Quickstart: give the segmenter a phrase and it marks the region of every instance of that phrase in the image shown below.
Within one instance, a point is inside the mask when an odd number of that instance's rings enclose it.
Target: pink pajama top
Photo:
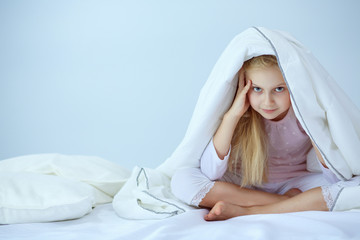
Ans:
[[[302,176],[309,173],[306,169],[306,158],[307,154],[312,147],[311,141],[301,126],[296,117],[292,108],[290,108],[286,116],[281,121],[273,121],[266,119],[264,119],[265,128],[268,136],[268,157],[267,162],[268,170],[268,182],[273,183],[285,181],[291,178]],[[218,156],[216,152],[212,140],[206,148],[201,158],[201,170],[209,179],[214,180],[220,179],[223,176],[227,169],[228,160],[231,149],[223,161]]]

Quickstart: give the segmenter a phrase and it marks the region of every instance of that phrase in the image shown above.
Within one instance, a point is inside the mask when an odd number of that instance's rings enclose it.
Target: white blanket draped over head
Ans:
[[[28,156],[0,161],[0,178],[2,172],[15,172],[24,171],[39,174],[49,174],[81,182],[91,186],[88,192],[93,192],[95,200],[89,200],[90,206],[112,201],[114,209],[119,216],[131,219],[161,219],[182,213],[193,208],[176,199],[171,192],[170,185],[171,178],[177,169],[200,166],[199,160],[205,148],[211,139],[222,120],[223,115],[231,105],[237,89],[238,78],[237,74],[244,61],[256,56],[270,54],[277,56],[279,66],[289,90],[292,104],[295,113],[302,126],[321,153],[328,167],[341,181],[346,181],[360,174],[360,112],[308,50],[300,43],[288,34],[283,32],[254,27],[250,28],[236,36],[229,44],[220,57],[201,91],[187,130],[183,139],[171,156],[155,169],[150,169],[135,167],[131,174],[121,167],[97,158],[76,157],[59,155]],[[360,208],[360,186],[343,187],[335,200],[335,204],[332,210],[346,210]],[[12,222],[24,222],[23,217],[12,217]],[[49,221],[54,218],[45,219],[41,218],[32,219],[30,214],[28,221],[41,219]],[[9,216],[14,216],[13,208],[5,208],[10,212]],[[10,179],[8,173],[3,173],[4,179]],[[84,214],[91,210],[85,210],[77,215]],[[66,219],[66,215],[55,220]],[[11,191],[7,186],[3,186],[6,190]]]
[[[218,127],[224,114],[232,103],[237,87],[237,74],[244,61],[256,56],[267,54],[276,55],[283,75],[290,92],[292,105],[296,115],[302,126],[320,151],[327,165],[339,179],[345,181],[360,174],[360,113],[358,109],[308,50],[301,43],[285,32],[275,31],[264,28],[250,28],[235,37],[229,44],[220,57],[202,89],[191,120],[183,140],[169,158],[157,168],[152,170],[140,168],[134,169],[131,177],[125,185],[114,198],[113,205],[119,215],[128,218],[161,218],[180,213],[189,208],[172,197],[169,185],[172,176],[177,169],[191,167],[199,167],[199,160],[203,151]],[[346,210],[360,207],[360,186],[343,189],[338,196],[333,210]]]

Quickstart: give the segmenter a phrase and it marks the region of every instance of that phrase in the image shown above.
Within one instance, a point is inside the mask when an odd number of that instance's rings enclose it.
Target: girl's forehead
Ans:
[[[257,85],[276,86],[284,84],[285,86],[285,82],[282,75],[282,74],[280,70],[277,66],[274,66],[270,67],[261,67],[253,68],[246,70],[245,75],[247,80],[251,80],[253,84],[253,85]]]

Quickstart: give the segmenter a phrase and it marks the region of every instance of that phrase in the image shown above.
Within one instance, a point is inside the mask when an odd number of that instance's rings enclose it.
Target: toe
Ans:
[[[204,218],[206,221],[210,221],[214,220],[215,217],[213,213],[211,212],[208,213],[208,214],[204,216]]]

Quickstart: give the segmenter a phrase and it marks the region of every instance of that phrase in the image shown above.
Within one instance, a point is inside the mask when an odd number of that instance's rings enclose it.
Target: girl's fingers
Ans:
[[[246,95],[249,90],[251,86],[251,82],[250,79],[242,89],[238,88],[235,98],[234,102],[244,101],[244,100],[246,97]]]
[[[245,86],[245,87],[247,90],[247,92],[250,88],[252,84],[251,80],[248,80]]]
[[[238,88],[230,111],[234,113],[236,115],[241,114],[241,117],[248,108],[249,106],[249,100],[248,102],[247,94],[252,84],[251,80],[247,81],[246,80],[244,75],[244,71],[241,69],[239,72],[239,77]]]
[[[242,95],[246,95],[249,90],[252,84],[250,79],[249,82],[248,80],[245,86],[242,90],[241,93]]]
[[[241,90],[245,85],[245,77],[244,70],[241,68],[239,72],[239,79],[238,86]]]

